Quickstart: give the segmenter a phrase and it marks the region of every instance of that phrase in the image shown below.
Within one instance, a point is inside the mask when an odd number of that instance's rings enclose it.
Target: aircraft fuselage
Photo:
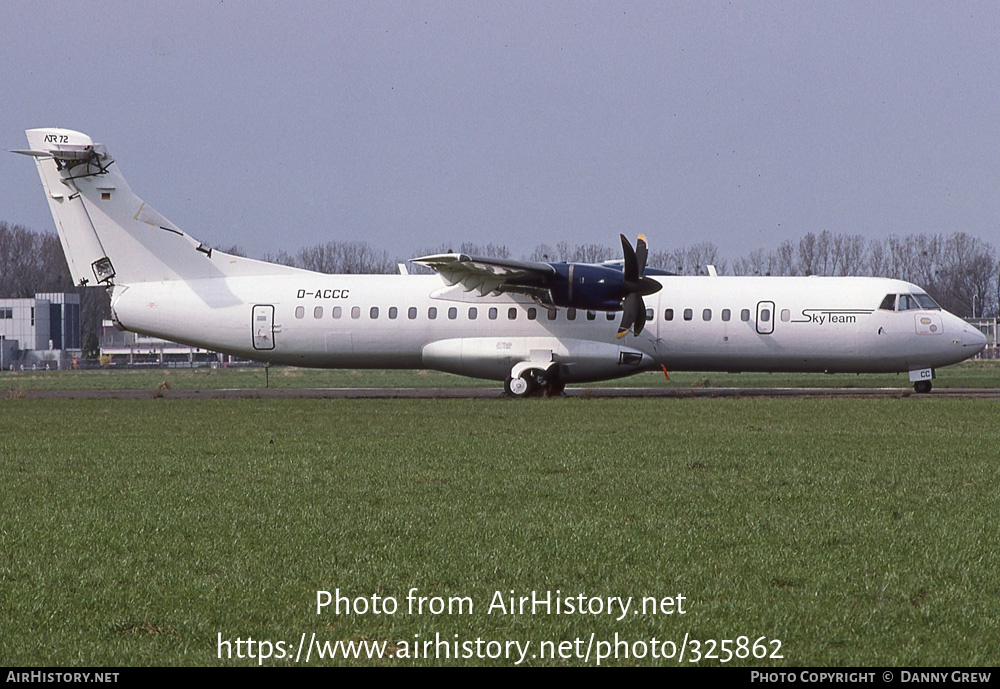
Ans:
[[[644,299],[650,318],[643,333],[616,339],[618,313],[542,307],[522,295],[479,296],[443,286],[438,276],[368,275],[329,275],[302,271],[294,275],[239,277],[134,284],[114,289],[113,310],[118,323],[130,330],[263,361],[313,367],[388,368],[431,368],[503,381],[517,362],[550,357],[564,383],[619,377],[664,366],[669,370],[845,372],[900,372],[939,367],[963,360],[981,349],[982,334],[943,309],[880,310],[885,295],[923,292],[918,287],[902,281],[876,278],[656,277],[664,289]]]

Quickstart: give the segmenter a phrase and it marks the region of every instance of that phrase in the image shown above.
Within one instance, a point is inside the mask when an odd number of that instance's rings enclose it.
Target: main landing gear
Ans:
[[[525,398],[533,395],[544,396],[559,396],[563,391],[566,385],[560,381],[557,371],[533,368],[525,370],[517,377],[508,377],[505,382],[505,391],[507,395],[517,398]]]

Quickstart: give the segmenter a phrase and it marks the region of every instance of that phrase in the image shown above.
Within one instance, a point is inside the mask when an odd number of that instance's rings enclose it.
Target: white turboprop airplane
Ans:
[[[328,368],[427,368],[505,382],[507,392],[520,398],[537,392],[558,392],[567,383],[611,379],[649,370],[832,372],[908,372],[917,392],[929,392],[935,368],[966,360],[985,348],[985,336],[958,317],[941,309],[920,287],[900,280],[852,277],[682,277],[645,269],[647,249],[642,236],[635,251],[623,236],[624,261],[595,264],[519,262],[446,254],[413,260],[436,270],[438,275],[330,275],[229,255],[201,244],[134,195],[107,149],[80,132],[55,128],[27,130],[29,149],[16,152],[34,156],[74,282],[109,287],[114,323],[124,329],[265,362]]]

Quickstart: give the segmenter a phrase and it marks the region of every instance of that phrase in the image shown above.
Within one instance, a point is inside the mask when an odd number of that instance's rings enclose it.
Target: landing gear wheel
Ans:
[[[508,395],[517,398],[524,398],[529,396],[535,389],[533,376],[528,375],[527,376],[518,378],[508,377],[505,382],[505,390]]]
[[[559,396],[565,388],[565,384],[560,379],[557,371],[553,369],[547,370],[533,370],[528,372],[534,380],[536,386],[540,393],[547,397]]]
[[[547,371],[543,370],[534,369],[525,372],[525,375],[534,382],[534,386],[536,389],[544,391],[549,387],[552,381],[552,378]]]
[[[914,383],[914,388],[915,392],[923,394],[931,392],[932,386],[932,382],[925,380],[923,381],[919,381]]]

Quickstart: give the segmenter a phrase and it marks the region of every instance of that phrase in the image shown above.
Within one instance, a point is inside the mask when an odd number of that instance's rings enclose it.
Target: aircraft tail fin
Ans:
[[[83,133],[59,128],[41,128],[26,131],[30,150],[16,151],[34,157],[73,280],[79,285],[109,285],[153,281],[182,280],[284,272],[294,270],[213,250],[187,234],[143,201],[131,190],[107,149]]]

